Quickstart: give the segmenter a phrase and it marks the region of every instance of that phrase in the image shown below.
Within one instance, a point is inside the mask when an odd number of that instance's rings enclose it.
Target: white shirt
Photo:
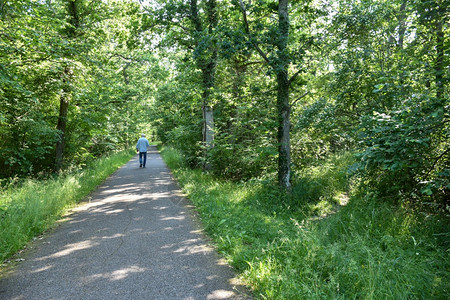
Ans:
[[[136,145],[136,149],[140,152],[147,152],[147,147],[149,147],[149,143],[147,139],[144,137],[140,137]]]

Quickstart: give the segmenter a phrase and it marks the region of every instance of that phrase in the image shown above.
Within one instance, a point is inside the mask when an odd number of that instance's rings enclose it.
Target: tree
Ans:
[[[338,12],[334,16],[329,31],[332,37],[327,46],[333,70],[326,75],[328,82],[322,91],[326,102],[318,111],[319,126],[315,127],[325,134],[336,131],[346,133],[348,145],[360,153],[359,173],[362,177],[366,189],[371,188],[381,199],[391,199],[419,203],[438,204],[442,207],[447,193],[448,171],[445,166],[448,161],[448,144],[444,138],[448,129],[448,119],[446,99],[448,95],[448,80],[441,68],[448,62],[442,54],[447,43],[444,34],[448,29],[442,1],[419,2],[402,0],[387,2],[365,1],[357,3],[353,1],[339,1]],[[310,108],[320,107],[319,101]],[[326,120],[332,117],[332,122]]]
[[[217,49],[215,45],[214,31],[217,26],[217,15],[216,0],[207,0],[205,9],[206,13],[206,25],[203,25],[199,15],[197,0],[190,0],[190,10],[191,8],[190,19],[194,25],[195,31],[194,35],[195,39],[195,44],[194,57],[197,65],[202,72],[203,86],[203,91],[202,96],[203,102],[202,106],[203,118],[203,139],[204,145],[207,151],[213,147],[214,124],[213,109],[211,101],[212,92],[215,86],[215,76],[217,61]],[[210,162],[206,158],[204,168],[209,170],[211,167]]]
[[[161,75],[151,71],[155,64],[151,57],[133,49],[136,38],[133,31],[140,19],[139,5],[132,1],[108,1],[108,5],[102,1],[69,1],[65,0],[45,1],[22,0],[2,2],[0,6],[0,137],[0,177],[5,178],[17,176],[44,176],[53,170],[68,166],[81,166],[94,158],[125,147],[133,138],[128,135],[130,131],[136,132],[143,114],[148,112],[153,86],[148,82]],[[131,64],[120,56],[135,58]],[[126,85],[127,80],[137,85]]]
[[[197,67],[201,71],[202,83],[202,106],[201,108],[203,116],[203,136],[202,140],[205,148],[204,161],[204,168],[210,169],[207,151],[213,147],[214,122],[213,105],[212,101],[215,85],[215,75],[218,56],[217,51],[215,32],[218,21],[216,0],[212,0],[202,1],[201,8],[197,0],[190,0],[187,4],[183,2],[173,1],[158,3],[161,7],[153,9],[147,6],[145,9],[149,14],[151,18],[147,26],[152,28],[157,24],[162,27],[162,32],[167,32],[169,28],[173,30],[170,33],[164,36],[161,45],[168,40],[175,41],[178,45],[191,52],[192,57]]]
[[[56,56],[57,48],[61,43],[56,31],[59,20],[47,10],[47,6],[37,2],[23,0],[25,1],[14,1],[2,2],[0,8],[0,43],[1,47],[0,64],[0,131],[1,139],[0,148],[1,158],[0,177],[7,177],[17,175],[26,175],[50,168],[53,164],[53,159],[48,160],[48,156],[53,153],[56,136],[51,118],[47,115],[47,109],[51,106],[56,93],[56,87],[49,84],[54,73],[47,62]]]
[[[290,190],[291,186],[290,180],[291,174],[291,155],[290,132],[290,126],[291,104],[289,99],[291,86],[298,76],[303,70],[300,64],[304,57],[295,57],[292,51],[289,47],[289,41],[293,39],[289,36],[289,29],[291,25],[289,19],[289,0],[280,0],[276,6],[278,18],[277,28],[268,26],[268,36],[263,37],[263,41],[269,44],[269,51],[274,51],[276,54],[267,55],[260,46],[262,44],[252,32],[250,28],[250,24],[248,20],[247,9],[242,0],[239,0],[239,5],[243,15],[243,19],[245,30],[251,44],[259,54],[270,67],[272,72],[276,75],[277,82],[278,142],[278,181],[280,186],[286,190]],[[295,59],[299,65],[298,70],[289,78],[289,69]],[[295,52],[305,53],[312,44],[306,43]],[[275,4],[270,2],[266,8],[271,14],[275,9]],[[304,1],[305,11],[308,11],[309,1]],[[258,27],[265,26],[260,23]],[[310,18],[307,22],[311,22]]]
[[[55,167],[55,171],[59,171],[62,167],[65,145],[66,136],[67,118],[71,94],[71,82],[73,78],[73,68],[67,60],[64,64],[61,77],[62,83],[62,89],[60,99],[58,120],[56,128],[58,132],[58,139],[56,145]],[[82,0],[66,0],[65,4],[67,15],[67,23],[63,31],[67,40],[72,44],[80,33],[80,27],[83,20],[80,12],[81,10]],[[69,50],[64,56],[69,60],[76,54]]]

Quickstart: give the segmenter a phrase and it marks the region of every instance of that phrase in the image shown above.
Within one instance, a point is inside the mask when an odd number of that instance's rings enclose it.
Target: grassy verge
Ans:
[[[63,175],[56,179],[44,181],[29,180],[25,182],[19,187],[13,187],[0,192],[0,263],[23,247],[30,239],[48,229],[56,220],[60,218],[67,208],[79,202],[84,198],[119,167],[129,160],[135,152],[125,151],[95,161],[89,168],[70,174]]]
[[[418,213],[380,203],[370,197],[353,195],[348,205],[325,217],[316,217],[331,211],[340,195],[348,192],[348,181],[344,180],[342,168],[336,167],[343,160],[336,158],[324,163],[323,168],[318,167],[298,176],[292,197],[288,197],[267,182],[258,181],[242,184],[226,182],[214,179],[199,171],[185,168],[181,158],[175,150],[165,147],[161,153],[185,192],[196,206],[206,230],[222,254],[254,290],[256,297],[263,299],[449,299],[448,219]]]

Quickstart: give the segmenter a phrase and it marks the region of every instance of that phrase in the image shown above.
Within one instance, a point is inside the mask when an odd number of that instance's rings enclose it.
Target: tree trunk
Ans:
[[[70,82],[70,78],[72,75],[72,71],[69,66],[66,66],[63,73],[63,90],[62,94],[60,98],[60,106],[57,126],[56,128],[58,131],[58,139],[55,148],[56,148],[55,165],[54,167],[56,172],[60,171],[63,163],[65,144],[67,117],[70,99],[70,90],[69,86]],[[70,26],[67,27],[66,31],[68,39],[72,39],[76,37],[76,31],[80,26],[80,19],[78,11],[78,0],[67,0],[67,10]]]
[[[125,136],[125,142],[127,150],[129,148],[131,144],[129,132],[129,121],[130,117],[129,108],[129,98],[128,93],[127,93],[124,99],[124,103],[126,110],[126,115],[124,124]],[[123,68],[122,73],[124,80],[125,86],[128,90],[129,84],[129,77],[127,71],[128,67],[130,66],[131,62],[127,62],[125,66]]]
[[[213,146],[214,134],[214,128],[213,109],[210,103],[211,90],[214,86],[215,61],[210,63],[202,69],[203,77],[203,81],[204,89],[202,99],[203,97],[203,104],[202,108],[203,112],[203,144],[205,148],[205,155],[204,153],[205,162],[203,168],[206,170],[210,170],[212,166],[208,157],[208,153]]]
[[[210,102],[212,92],[211,92],[215,85],[215,75],[217,60],[217,51],[214,45],[208,45],[208,51],[195,58],[197,65],[202,72],[203,80],[202,106],[203,114],[203,139],[202,141],[205,148],[204,158],[205,160],[204,169],[208,170],[212,167],[208,159],[208,152],[213,146],[214,132],[213,109]],[[210,0],[206,2],[207,29],[209,34],[213,34],[214,29],[217,25],[216,0]],[[200,40],[205,33],[203,26],[198,14],[197,0],[190,0],[191,19]],[[196,41],[196,46],[198,47],[202,40]]]
[[[279,155],[278,162],[278,182],[281,187],[286,190],[290,190],[291,186],[290,181],[290,166],[291,162],[290,145],[290,115],[289,92],[288,66],[289,62],[289,56],[287,52],[287,45],[289,33],[288,0],[280,0],[278,8],[279,10],[279,36],[278,45],[279,53],[278,57],[277,76],[278,91],[277,98],[278,120],[278,151]]]
[[[60,106],[58,120],[56,128],[58,132],[58,139],[56,145],[55,170],[56,172],[60,171],[62,166],[64,153],[65,143],[65,139],[67,119],[69,104],[69,91],[67,87],[68,83],[68,76],[70,76],[71,70],[67,67],[66,67],[63,74],[63,84],[64,86],[62,94],[60,98]]]
[[[209,150],[213,147],[214,135],[214,126],[213,109],[209,106],[204,106],[203,109],[203,118],[204,122],[203,127],[203,139],[206,150],[205,154],[206,158],[203,166],[204,170],[210,170],[212,166],[208,158],[208,154]]]
[[[278,8],[279,24],[279,37],[274,43],[278,48],[278,56],[275,61],[270,60],[257,43],[252,42],[253,46],[261,56],[273,69],[277,76],[277,83],[278,91],[277,97],[278,129],[278,182],[280,187],[287,191],[291,190],[290,177],[291,158],[290,147],[290,114],[289,91],[290,81],[288,77],[289,55],[287,47],[289,35],[289,23],[288,0],[279,0]],[[243,19],[246,33],[252,41],[252,39],[247,18],[247,14],[243,0],[238,0],[243,14]]]
[[[442,19],[436,21],[436,50],[437,54],[436,56],[435,71],[436,93],[436,98],[441,98],[444,93],[444,80],[443,76],[444,72],[444,35],[442,23]]]
[[[407,2],[407,0],[404,0],[402,4],[401,5],[399,14],[398,19],[399,22],[398,37],[397,47],[403,50],[404,38],[406,30],[406,25],[405,21],[406,17],[406,11],[405,13]]]
[[[211,99],[212,90],[215,86],[215,76],[217,61],[217,51],[215,45],[209,44],[209,51],[206,65],[202,68],[204,85],[203,109],[204,123],[204,133],[203,141],[207,152],[205,154],[206,158],[204,167],[206,171],[212,168],[211,163],[209,159],[208,154],[213,147],[214,133],[214,129],[213,108],[211,104]],[[206,4],[206,11],[208,23],[208,34],[212,35],[217,24],[216,0],[208,0]]]

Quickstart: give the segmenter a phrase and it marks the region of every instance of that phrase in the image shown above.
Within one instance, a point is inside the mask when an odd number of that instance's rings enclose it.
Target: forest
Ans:
[[[205,211],[202,217],[219,250],[244,277],[262,299],[295,299],[292,293],[308,298],[343,299],[446,299],[449,294],[449,226],[450,150],[449,133],[450,13],[448,0],[47,0],[0,0],[0,183],[3,193],[20,186],[27,180],[47,181],[77,170],[88,168],[97,160],[123,150],[132,149],[141,133],[162,144],[169,165],[194,202],[200,193],[186,177],[187,169],[196,178],[247,189],[246,203],[260,213],[267,210],[269,219],[281,215],[280,223],[295,222],[295,245],[277,237],[276,231],[264,234],[250,225],[227,225],[233,218],[214,217],[214,212]],[[321,241],[310,239],[311,248],[323,261],[300,251],[299,236],[308,241],[301,219],[305,222],[331,222],[319,230],[328,231]],[[326,248],[339,242],[340,237],[361,250],[346,261],[337,257],[343,248]],[[273,250],[265,270],[261,251],[250,258],[243,249],[255,242]],[[362,276],[356,267],[387,276],[352,282],[352,276]],[[365,252],[347,240],[357,236],[371,241]],[[276,275],[270,272],[295,261],[295,257],[311,261],[294,264],[288,272]],[[214,227],[238,228],[228,240],[214,231]],[[0,220],[10,212],[8,201],[0,200]],[[236,200],[225,199],[221,207],[231,206],[228,215],[237,207]],[[340,228],[356,222],[362,227],[347,235],[341,234],[353,228]],[[400,278],[389,276],[391,268],[404,275]],[[305,269],[321,271],[307,276],[299,273]],[[372,263],[361,262],[368,252]],[[340,260],[342,270],[330,262]],[[324,282],[322,289],[316,290],[318,282]],[[271,239],[255,241],[262,235]]]

